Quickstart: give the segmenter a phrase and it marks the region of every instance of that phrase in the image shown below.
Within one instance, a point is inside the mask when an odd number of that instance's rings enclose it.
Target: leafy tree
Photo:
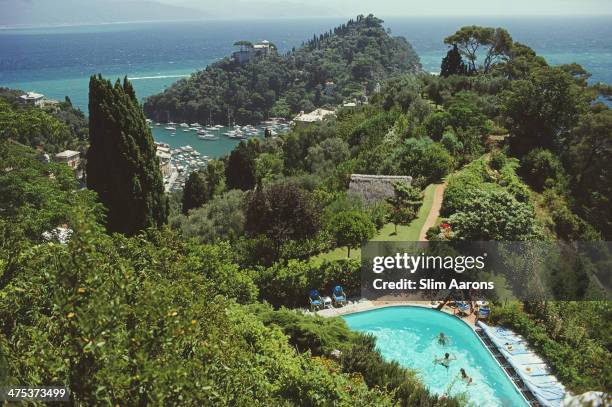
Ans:
[[[256,165],[255,160],[260,151],[259,141],[255,139],[251,139],[246,142],[242,141],[236,147],[229,155],[225,169],[225,173],[228,189],[235,189],[248,190],[254,188],[257,180],[256,175]]]
[[[415,218],[422,203],[423,195],[421,191],[417,188],[402,182],[397,182],[393,184],[394,191],[394,195],[388,198],[387,201],[391,207],[388,216],[388,220],[394,224],[396,235],[397,233],[397,225],[407,225]]]
[[[565,174],[561,163],[558,157],[554,156],[550,150],[538,149],[534,149],[521,159],[520,173],[523,177],[532,187],[538,191],[542,191],[546,187],[551,187],[561,184],[565,179]]]
[[[453,44],[451,49],[447,53],[446,57],[443,58],[441,66],[440,76],[447,77],[451,75],[462,75],[466,74],[467,70],[457,46],[457,44]]]
[[[399,148],[394,151],[390,160],[398,166],[398,173],[404,175],[410,175],[414,177],[424,177],[426,183],[438,182],[450,172],[454,166],[454,162],[448,151],[441,145],[428,138],[420,139],[407,139]]]
[[[483,73],[488,73],[495,64],[508,58],[513,44],[512,36],[503,28],[482,27],[473,25],[463,27],[452,35],[445,38],[445,44],[456,45],[460,51],[462,55],[466,57],[469,62],[468,71],[471,73],[477,71],[476,61],[479,53],[479,49],[484,49],[485,56],[482,66]]]
[[[207,200],[209,200],[225,191],[226,187],[225,174],[225,165],[223,161],[219,160],[211,160],[207,162],[206,167],[200,172],[203,177],[207,188]]]
[[[203,243],[217,243],[223,241],[235,242],[238,238],[244,234],[244,226],[245,222],[244,205],[245,193],[240,190],[232,190],[223,194],[215,196],[203,206],[190,211],[188,215],[179,215],[170,220],[170,224],[173,229],[179,230],[182,236],[187,239],[194,238]]]
[[[471,241],[488,241],[492,240],[507,241],[521,241],[534,239],[536,235],[536,225],[534,217],[533,207],[529,204],[517,201],[511,194],[505,191],[498,190],[486,191],[482,190],[469,192],[470,196],[460,211],[450,216],[448,222],[451,226],[455,234],[453,239]]]
[[[347,246],[347,257],[350,257],[350,252],[351,248],[357,248],[362,243],[370,239],[374,236],[376,230],[375,226],[369,217],[365,213],[358,211],[339,212],[331,217],[328,227],[331,233],[334,237],[338,246]]]
[[[320,222],[318,210],[314,207],[309,193],[299,188],[294,183],[281,182],[253,191],[247,199],[245,212],[246,216],[245,231],[253,237],[262,234],[269,237],[279,244],[291,240],[299,240],[311,237],[319,230]]]
[[[151,132],[145,121],[144,115],[138,103],[133,87],[125,77],[123,84],[118,80],[113,87],[111,82],[99,76],[91,76],[89,87],[89,96],[90,146],[87,153],[86,171],[88,188],[97,192],[100,200],[107,209],[107,229],[112,232],[119,232],[131,235],[151,226],[160,226],[166,222],[168,214],[168,202],[164,194],[163,181]]]
[[[539,147],[559,151],[570,130],[577,122],[580,115],[586,108],[585,100],[580,88],[569,74],[558,68],[543,67],[534,69],[528,80],[521,80],[513,81],[509,91],[503,95],[503,109],[512,137],[510,141],[512,151],[518,155],[523,155],[528,151]]]
[[[275,154],[269,153],[262,153],[256,158],[255,163],[256,182],[259,187],[272,182],[282,176],[283,170],[283,159]]]
[[[182,211],[185,215],[192,209],[201,207],[206,202],[208,198],[207,192],[208,188],[206,183],[201,173],[197,171],[195,171],[190,174],[185,183],[183,191],[182,206]]]

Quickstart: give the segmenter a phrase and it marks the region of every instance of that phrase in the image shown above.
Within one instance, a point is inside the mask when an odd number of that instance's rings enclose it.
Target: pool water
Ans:
[[[419,307],[395,306],[347,315],[343,317],[351,329],[372,334],[377,338],[377,347],[385,359],[398,361],[402,366],[415,370],[421,379],[432,392],[441,395],[464,395],[470,405],[483,406],[527,406],[526,402],[471,328],[455,317],[438,311]],[[446,351],[453,356],[448,368],[434,362],[437,358],[443,358]],[[437,339],[440,332],[451,339],[447,345],[440,345]],[[468,385],[465,381],[460,379],[461,367],[474,381]]]

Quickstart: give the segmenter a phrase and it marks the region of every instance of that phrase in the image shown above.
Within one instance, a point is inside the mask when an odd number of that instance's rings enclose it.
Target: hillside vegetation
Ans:
[[[391,37],[383,26],[383,21],[370,15],[366,17],[361,16],[312,39],[285,55],[272,54],[266,57],[260,57],[241,65],[228,58],[223,59],[194,74],[189,78],[179,81],[162,93],[149,97],[145,102],[144,107],[146,115],[159,121],[169,120],[206,123],[211,119],[216,123],[227,123],[229,113],[232,121],[239,123],[256,123],[270,116],[288,116],[301,110],[308,111],[319,106],[334,106],[346,99],[363,99],[366,94],[371,94],[379,82],[401,73],[415,72],[420,69],[419,59],[408,42],[403,37]],[[333,82],[333,88],[326,87],[326,82]]]

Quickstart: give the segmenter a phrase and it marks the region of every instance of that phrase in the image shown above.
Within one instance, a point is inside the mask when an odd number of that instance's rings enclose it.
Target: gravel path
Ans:
[[[444,192],[447,186],[447,180],[444,183],[437,185],[435,192],[434,190],[433,202],[430,211],[420,232],[419,237],[419,241],[426,241],[426,234],[428,229],[435,225],[436,221],[439,217],[442,203],[443,199]]]

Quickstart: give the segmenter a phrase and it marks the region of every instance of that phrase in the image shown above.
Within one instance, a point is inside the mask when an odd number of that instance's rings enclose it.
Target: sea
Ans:
[[[233,43],[239,40],[260,41],[265,39],[274,43],[282,53],[299,46],[306,40],[344,22],[343,18],[302,19],[209,20],[202,21],[107,24],[103,25],[8,29],[0,29],[0,86],[42,93],[50,98],[61,100],[68,95],[73,104],[87,113],[89,76],[99,73],[110,78],[127,77],[131,79],[140,99],[162,91],[176,81],[230,54],[234,50]],[[554,65],[575,62],[581,64],[592,74],[591,81],[612,84],[612,17],[468,17],[391,17],[382,17],[392,35],[403,36],[413,45],[426,71],[437,73],[447,49],[443,39],[465,25],[482,25],[506,28],[515,40],[528,45]],[[240,141],[223,137],[216,141],[198,140],[195,134],[177,131],[174,135],[162,126],[153,126],[153,133],[156,140],[167,143],[173,147],[191,145],[202,154],[217,157],[228,153]]]

